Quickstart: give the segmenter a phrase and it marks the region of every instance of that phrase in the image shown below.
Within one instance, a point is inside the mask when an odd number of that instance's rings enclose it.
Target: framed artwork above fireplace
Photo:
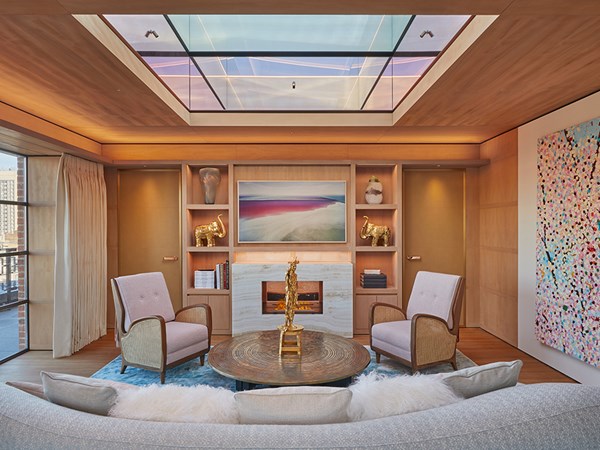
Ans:
[[[346,181],[238,181],[238,242],[243,243],[279,243],[284,242],[307,243],[345,243],[347,239],[346,227]]]

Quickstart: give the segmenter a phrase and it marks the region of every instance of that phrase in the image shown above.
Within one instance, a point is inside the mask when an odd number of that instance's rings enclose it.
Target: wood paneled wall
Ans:
[[[56,179],[60,157],[29,157],[28,162],[28,191],[29,207],[28,228],[29,252],[29,328],[30,350],[51,350],[53,338],[54,292],[55,235],[56,211]]]
[[[480,243],[479,248],[480,324],[482,328],[516,347],[518,343],[518,219],[517,215],[518,195],[518,131],[514,130],[481,144],[481,158],[490,159],[490,164],[479,169],[479,207],[480,211],[479,232]]]
[[[479,144],[318,144],[297,144],[283,143],[281,144],[103,144],[102,149],[103,156],[117,163],[134,161],[162,163],[166,161],[199,160],[232,161],[294,161],[295,163],[312,160],[342,161],[363,160],[379,160],[444,161],[479,160]]]
[[[465,258],[466,262],[465,266],[466,278],[465,302],[463,305],[463,313],[461,321],[461,325],[469,327],[480,327],[480,301],[479,266],[480,262],[479,219],[480,210],[479,199],[479,171],[482,169],[474,168],[467,168],[466,172],[465,195]]]

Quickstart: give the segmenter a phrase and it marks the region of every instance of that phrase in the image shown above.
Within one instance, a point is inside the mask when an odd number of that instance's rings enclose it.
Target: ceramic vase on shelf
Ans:
[[[205,204],[214,204],[218,186],[221,180],[221,176],[220,172],[218,168],[210,167],[200,168],[199,173],[201,185],[204,193],[204,198]]]
[[[371,176],[367,185],[365,192],[365,199],[368,204],[381,204],[383,200],[382,184],[376,176]]]

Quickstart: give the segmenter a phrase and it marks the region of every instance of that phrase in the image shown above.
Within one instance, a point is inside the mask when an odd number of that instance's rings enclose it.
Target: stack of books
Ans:
[[[205,288],[214,289],[215,287],[215,270],[195,270],[194,273],[194,288],[199,289],[207,289]]]
[[[216,289],[229,289],[229,261],[227,260],[223,263],[216,264],[215,273],[216,278],[215,285]]]
[[[365,269],[360,275],[360,283],[361,287],[366,288],[387,288],[387,275],[380,273],[380,269]]]

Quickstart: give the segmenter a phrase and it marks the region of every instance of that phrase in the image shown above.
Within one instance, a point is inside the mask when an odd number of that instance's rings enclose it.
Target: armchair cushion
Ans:
[[[173,321],[166,324],[167,354],[166,364],[170,364],[188,356],[188,355],[200,352],[209,348],[208,328],[204,325]]]
[[[115,279],[122,297],[124,299],[123,304],[125,312],[125,330],[129,329],[131,323],[139,318],[156,315],[164,318],[165,322],[169,322],[175,320],[175,314],[171,302],[167,286],[162,273],[158,272],[140,274],[120,277]]]
[[[386,352],[397,355],[410,362],[411,358],[411,320],[403,320],[405,321],[386,322],[375,324],[371,330],[371,345]]]
[[[461,276],[421,271],[417,273],[410,296],[407,309],[407,318],[410,319],[416,314],[420,313],[433,315],[447,321],[449,329],[453,329],[452,308],[452,300],[454,297],[454,293],[459,287]]]

